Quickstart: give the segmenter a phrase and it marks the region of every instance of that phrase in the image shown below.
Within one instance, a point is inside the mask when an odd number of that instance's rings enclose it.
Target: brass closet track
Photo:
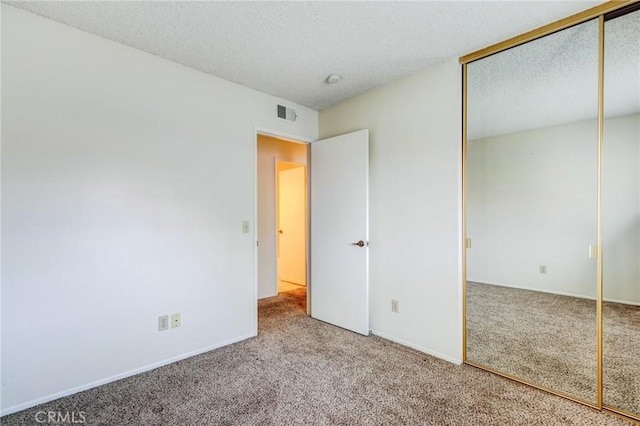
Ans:
[[[638,7],[639,0],[612,0],[608,2],[554,22],[525,33],[487,47],[463,56],[458,59],[461,64],[466,64],[517,46],[559,31],[600,16],[607,15],[615,11],[625,8],[625,10],[620,10],[621,14],[625,14]]]

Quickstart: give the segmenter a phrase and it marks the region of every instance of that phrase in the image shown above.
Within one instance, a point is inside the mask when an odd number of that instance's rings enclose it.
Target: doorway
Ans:
[[[307,279],[306,249],[307,245],[307,202],[306,179],[306,165],[287,161],[276,160],[276,195],[277,201],[276,205],[277,213],[277,259],[278,293],[296,290],[306,287]]]
[[[258,299],[278,296],[296,299],[296,306],[308,313],[307,277],[308,231],[307,163],[308,144],[294,140],[257,133],[257,273]]]

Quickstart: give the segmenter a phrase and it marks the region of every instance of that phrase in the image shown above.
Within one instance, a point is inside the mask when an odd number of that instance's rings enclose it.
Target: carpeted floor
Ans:
[[[337,425],[622,425],[629,422],[466,365],[455,365],[376,337],[366,337],[314,320],[304,314],[301,290],[259,301],[259,336],[145,373],[42,405],[1,419],[4,426],[35,424],[34,415],[39,411],[84,411],[87,424],[124,425],[286,425],[292,424]]]
[[[596,402],[596,302],[591,300],[478,283],[467,282],[467,359],[543,386],[573,395],[587,401]],[[640,307],[606,302],[603,307],[603,350],[604,354],[603,397],[605,404],[630,412],[640,413],[640,320]]]

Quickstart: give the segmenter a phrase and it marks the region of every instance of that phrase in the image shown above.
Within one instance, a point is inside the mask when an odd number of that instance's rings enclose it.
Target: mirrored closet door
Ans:
[[[603,289],[604,293],[603,314],[603,404],[613,409],[640,417],[640,10],[620,16],[607,17],[604,23],[604,112],[602,156],[602,171]]]
[[[462,57],[464,109],[463,185],[465,362],[591,406],[640,420],[640,1],[609,2],[518,37]]]
[[[467,333],[467,360],[533,384],[556,391],[593,404],[597,403],[596,386],[596,261],[592,247],[596,245],[598,109],[598,20],[592,20],[471,63],[467,67],[467,139],[466,234],[470,241],[466,261]]]

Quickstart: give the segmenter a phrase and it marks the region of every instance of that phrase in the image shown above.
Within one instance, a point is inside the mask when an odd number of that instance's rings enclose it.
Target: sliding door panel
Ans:
[[[593,20],[467,64],[467,81],[466,237],[470,239],[466,260],[466,361],[592,404],[597,404],[596,309],[597,152],[598,80],[598,21]]]
[[[640,114],[640,10],[605,22],[604,103],[604,131],[602,155],[602,180],[603,188],[602,211],[603,245],[603,401],[606,406],[640,417]]]

